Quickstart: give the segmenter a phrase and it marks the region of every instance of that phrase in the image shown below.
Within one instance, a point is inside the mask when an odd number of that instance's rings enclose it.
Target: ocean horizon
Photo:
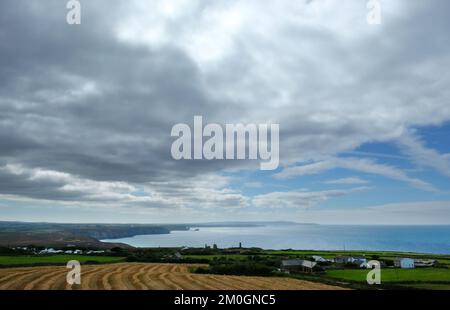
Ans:
[[[101,240],[105,242],[119,242],[128,244],[135,247],[203,247],[207,245],[211,246],[215,244],[220,248],[238,247],[240,242],[243,247],[254,247],[279,250],[284,249],[311,250],[351,250],[411,252],[441,254],[450,254],[450,225],[429,226],[397,225],[306,225],[271,225],[251,227],[193,227],[186,231],[173,231],[169,234],[149,235],[142,235],[126,238]]]

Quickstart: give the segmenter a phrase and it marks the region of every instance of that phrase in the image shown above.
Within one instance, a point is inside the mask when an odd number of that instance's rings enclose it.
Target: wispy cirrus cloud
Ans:
[[[281,208],[291,208],[304,209],[312,207],[331,198],[343,196],[358,192],[364,191],[369,189],[369,187],[358,187],[356,188],[341,190],[313,191],[302,190],[281,192],[273,192],[255,196],[252,200],[253,204],[258,207]]]
[[[275,177],[279,179],[286,179],[306,175],[316,174],[338,168],[370,174],[380,175],[388,178],[404,182],[422,190],[435,192],[438,190],[430,184],[420,179],[411,177],[401,170],[385,164],[381,164],[369,159],[353,158],[341,158],[335,157],[313,163],[289,167],[276,174]]]
[[[343,209],[339,210],[317,210],[297,215],[304,218],[307,221],[316,222],[320,222],[328,224],[337,224],[341,223],[348,224],[355,224],[359,225],[363,224],[370,225],[378,224],[393,225],[450,225],[450,201],[423,201],[421,202],[402,202],[369,206],[365,207]]]
[[[398,143],[404,154],[405,154],[417,165],[421,167],[430,168],[437,172],[446,176],[450,176],[450,154],[442,154],[437,151],[426,146],[426,142],[412,132],[409,132],[402,136],[398,141]]]
[[[340,185],[362,185],[370,183],[369,181],[362,179],[358,177],[351,177],[347,178],[340,178],[342,179],[329,180],[324,182],[325,184]]]

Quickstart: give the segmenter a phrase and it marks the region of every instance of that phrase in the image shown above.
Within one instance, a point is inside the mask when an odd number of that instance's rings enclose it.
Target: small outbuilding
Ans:
[[[349,256],[345,256],[339,255],[334,258],[334,262],[338,264],[347,264],[352,263],[354,262],[353,257]]]
[[[415,264],[414,259],[410,258],[395,258],[394,261],[394,266],[398,268],[407,269],[411,269],[415,268]]]
[[[285,271],[294,272],[305,272],[312,273],[314,268],[317,264],[318,263],[306,260],[292,259],[294,260],[283,260],[281,264],[281,269]]]

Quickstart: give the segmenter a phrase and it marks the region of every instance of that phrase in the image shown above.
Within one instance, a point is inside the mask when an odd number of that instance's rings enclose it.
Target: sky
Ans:
[[[367,24],[367,0],[296,0],[244,0],[179,0],[81,1],[81,25],[68,25],[66,0],[2,0],[0,4],[0,220],[13,221],[148,223],[171,223],[212,221],[283,220],[329,224],[450,224],[450,71],[449,2],[444,0],[381,0],[381,25]],[[245,160],[174,160],[171,156],[171,128],[178,123],[192,124],[195,115],[201,115],[206,123],[280,124],[280,166],[275,171],[260,171],[258,162]]]

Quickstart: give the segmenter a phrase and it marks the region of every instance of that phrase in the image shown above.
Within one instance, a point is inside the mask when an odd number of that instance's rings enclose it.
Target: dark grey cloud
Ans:
[[[108,28],[109,24],[103,21],[117,13],[108,9],[100,15],[98,5],[83,4],[83,24],[79,27],[69,27],[60,16],[64,17],[65,10],[60,1],[47,1],[41,4],[43,8],[36,10],[23,2],[6,1],[2,6],[3,35],[1,54],[4,81],[1,85],[3,128],[2,143],[7,147],[1,149],[7,153],[27,147],[28,151],[9,159],[33,167],[37,166],[59,171],[64,171],[94,179],[134,181],[142,182],[152,180],[178,164],[181,175],[185,171],[208,170],[210,165],[186,165],[170,161],[170,130],[174,123],[191,122],[195,114],[213,114],[213,107],[201,88],[200,76],[195,64],[181,51],[172,47],[153,49],[141,46],[130,46],[118,43]]]

